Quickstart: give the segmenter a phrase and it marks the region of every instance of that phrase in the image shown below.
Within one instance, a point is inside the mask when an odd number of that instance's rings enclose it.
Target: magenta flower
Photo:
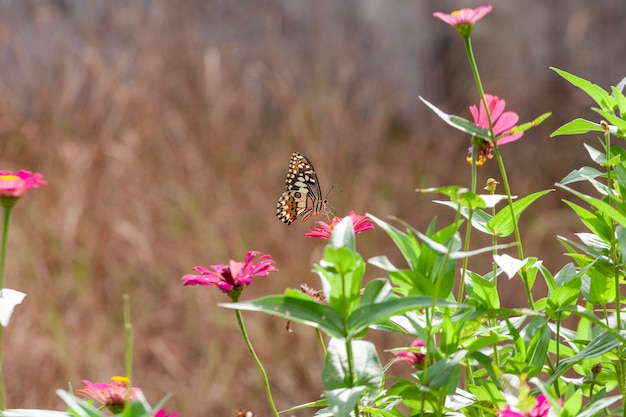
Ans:
[[[521,138],[524,132],[509,134],[511,130],[515,127],[520,117],[514,112],[504,110],[506,104],[505,100],[489,94],[485,94],[485,98],[491,119],[494,134],[498,145],[501,145],[513,142]],[[479,166],[483,164],[489,159],[493,158],[493,144],[489,141],[477,137],[474,145],[478,147],[476,164]],[[478,106],[473,105],[469,108],[476,125],[489,130],[489,122],[485,108],[482,103]],[[471,163],[471,156],[466,159]],[[471,153],[471,147],[469,151]]]
[[[309,231],[303,235],[307,237],[319,238],[328,240],[334,228],[342,219],[338,217],[334,217],[328,224],[322,221],[318,221],[313,225]],[[355,234],[357,234],[369,230],[375,228],[367,216],[357,215],[354,211],[350,211],[348,215],[352,221]]]
[[[493,6],[489,5],[481,6],[474,9],[467,8],[455,11],[449,14],[438,12],[433,13],[433,16],[454,27],[464,38],[468,38],[471,34],[475,23],[486,15],[491,12]]]
[[[423,365],[426,357],[425,352],[425,342],[421,339],[417,339],[412,342],[410,346],[412,348],[411,350],[392,352],[400,361],[404,361],[408,362],[417,368],[421,368]]]
[[[179,413],[177,413],[165,414],[165,410],[163,409],[159,409],[154,416],[155,417],[177,417],[181,414]]]
[[[43,179],[43,175],[39,173],[35,173],[25,170],[20,170],[14,174],[10,171],[0,171],[0,197],[7,197],[18,198],[31,189],[39,187],[48,183]]]
[[[112,412],[116,414],[122,411],[126,402],[134,400],[136,393],[141,392],[141,388],[132,387],[128,387],[129,379],[125,377],[117,376],[113,376],[110,384],[104,383],[95,383],[88,380],[83,380],[83,386],[76,392],[92,399],[106,407]]]
[[[549,413],[551,406],[549,401],[544,394],[540,394],[537,398],[537,404],[530,410],[526,412],[514,410],[508,404],[504,410],[499,410],[499,417],[547,417]]]
[[[261,253],[257,251],[248,251],[245,261],[241,262],[230,261],[228,265],[211,265],[207,268],[200,266],[193,267],[202,275],[189,274],[182,277],[185,285],[203,285],[216,287],[234,297],[235,301],[244,286],[249,285],[253,277],[260,276],[266,276],[271,272],[278,271],[275,267],[275,262],[269,254],[258,256]]]

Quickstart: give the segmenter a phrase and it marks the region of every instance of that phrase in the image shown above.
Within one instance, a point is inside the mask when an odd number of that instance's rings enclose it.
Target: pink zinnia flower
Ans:
[[[508,404],[504,410],[499,410],[499,417],[547,417],[549,413],[551,406],[549,401],[544,394],[540,394],[537,398],[537,404],[530,410],[526,412],[518,411],[511,408]]]
[[[253,277],[260,276],[266,276],[271,272],[278,271],[275,267],[275,262],[269,254],[258,256],[261,253],[257,251],[248,251],[245,261],[241,262],[230,261],[228,265],[211,265],[207,268],[200,266],[193,267],[202,275],[189,274],[182,277],[185,285],[201,285],[217,287],[224,292],[229,294],[235,301],[244,286],[249,285]]]
[[[177,413],[165,414],[165,410],[163,409],[159,409],[155,415],[154,413],[154,417],[177,417],[181,414],[179,413]]]
[[[505,111],[506,101],[490,94],[485,94],[485,98],[493,127],[493,132],[496,137],[497,144],[501,145],[513,142],[521,138],[524,132],[508,134],[517,124],[519,117],[515,112]],[[493,144],[489,141],[480,138],[476,138],[478,142],[476,146],[478,146],[477,159],[476,163],[479,166],[493,157]],[[482,103],[478,106],[473,105],[469,108],[476,125],[489,130],[489,122],[485,108]],[[471,163],[471,155],[466,159]],[[471,147],[469,151],[471,153]]]
[[[325,239],[329,239],[335,226],[343,219],[335,216],[328,224],[322,221],[318,221],[313,225],[309,231],[304,234],[304,236],[309,237]],[[350,211],[348,215],[352,221],[355,234],[357,234],[368,230],[372,230],[374,227],[367,216],[357,215],[354,211]]]
[[[0,198],[7,197],[18,198],[31,189],[39,187],[48,183],[43,179],[43,175],[39,173],[35,173],[25,170],[20,170],[14,174],[10,171],[0,171]]]
[[[141,392],[141,388],[132,387],[128,387],[129,379],[125,377],[117,376],[113,376],[111,384],[103,383],[95,383],[88,380],[83,380],[83,386],[76,392],[90,398],[106,407],[112,412],[116,414],[122,411],[126,402],[134,400],[136,393]]]
[[[470,36],[475,23],[486,15],[491,12],[493,6],[489,5],[481,6],[474,9],[467,8],[455,11],[449,14],[447,14],[440,12],[435,12],[433,16],[454,27],[462,36],[466,38]]]
[[[424,348],[426,343],[421,339],[416,339],[411,343],[410,347],[414,349],[404,351],[392,352],[400,361],[404,361],[408,362],[417,368],[419,368],[423,366],[426,357]]]

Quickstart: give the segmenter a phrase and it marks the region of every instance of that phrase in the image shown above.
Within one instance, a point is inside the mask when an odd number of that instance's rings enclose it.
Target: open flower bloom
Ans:
[[[310,230],[303,235],[309,237],[325,239],[329,240],[334,228],[342,219],[338,217],[334,217],[328,224],[322,221],[317,221],[314,226],[312,226]],[[348,215],[352,221],[355,235],[357,234],[374,228],[370,220],[367,216],[357,215],[354,211],[350,211]]]
[[[417,368],[419,368],[423,366],[425,359],[425,349],[421,349],[425,347],[423,339],[417,339],[412,342],[410,347],[415,349],[404,351],[392,352],[399,360],[408,362]]]
[[[269,254],[258,256],[261,253],[257,251],[248,251],[245,261],[241,262],[230,261],[228,265],[211,265],[207,268],[200,266],[192,268],[197,271],[202,275],[189,274],[182,277],[185,285],[201,285],[217,287],[224,292],[229,293],[235,289],[240,292],[243,286],[249,285],[253,277],[260,276],[266,276],[271,272],[278,271],[275,267],[275,262]]]
[[[549,414],[551,406],[549,401],[544,394],[540,394],[537,398],[537,403],[532,409],[525,412],[516,410],[507,405],[505,409],[499,411],[499,417],[547,417]]]
[[[128,401],[134,401],[136,393],[141,392],[141,388],[129,387],[129,378],[118,376],[113,376],[110,384],[93,382],[87,380],[83,380],[83,386],[76,392],[92,399],[106,407],[112,412],[116,414],[121,412]]]
[[[35,173],[25,170],[20,170],[14,174],[10,171],[0,171],[0,197],[7,197],[18,198],[29,190],[48,184],[43,178],[43,175],[39,173]]]
[[[493,6],[489,5],[481,6],[474,9],[465,8],[460,10],[454,11],[450,14],[446,14],[441,12],[435,12],[433,16],[454,27],[462,36],[466,38],[470,36],[475,23],[486,15],[491,12]]]
[[[494,134],[498,145],[501,145],[513,142],[521,138],[524,132],[508,134],[517,124],[519,117],[515,112],[505,111],[506,101],[490,94],[485,94],[485,98],[491,119]],[[479,167],[481,165],[489,159],[493,158],[493,144],[490,142],[481,138],[476,138],[475,144],[478,148],[476,162]],[[478,106],[472,105],[470,109],[475,124],[488,130],[489,128],[489,120],[485,111],[485,107],[482,103]],[[470,148],[470,156],[466,159],[471,163],[472,161]]]

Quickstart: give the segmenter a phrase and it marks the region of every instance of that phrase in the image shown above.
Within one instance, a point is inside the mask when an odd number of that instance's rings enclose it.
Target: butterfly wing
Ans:
[[[286,180],[286,190],[281,196],[277,204],[276,214],[279,219],[288,225],[292,223],[300,216],[304,222],[313,215],[320,212],[326,204],[326,200],[323,199],[318,179],[312,164],[305,156],[299,153],[293,153],[290,160],[289,168]]]

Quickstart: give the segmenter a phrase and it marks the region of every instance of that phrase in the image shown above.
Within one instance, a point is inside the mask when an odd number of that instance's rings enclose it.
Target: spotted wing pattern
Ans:
[[[289,168],[286,180],[286,190],[279,199],[276,210],[276,215],[280,220],[288,225],[292,223],[299,217],[304,221],[308,220],[312,215],[318,214],[324,210],[328,202],[322,195],[318,179],[312,164],[305,156],[299,153],[293,153],[291,157]]]

